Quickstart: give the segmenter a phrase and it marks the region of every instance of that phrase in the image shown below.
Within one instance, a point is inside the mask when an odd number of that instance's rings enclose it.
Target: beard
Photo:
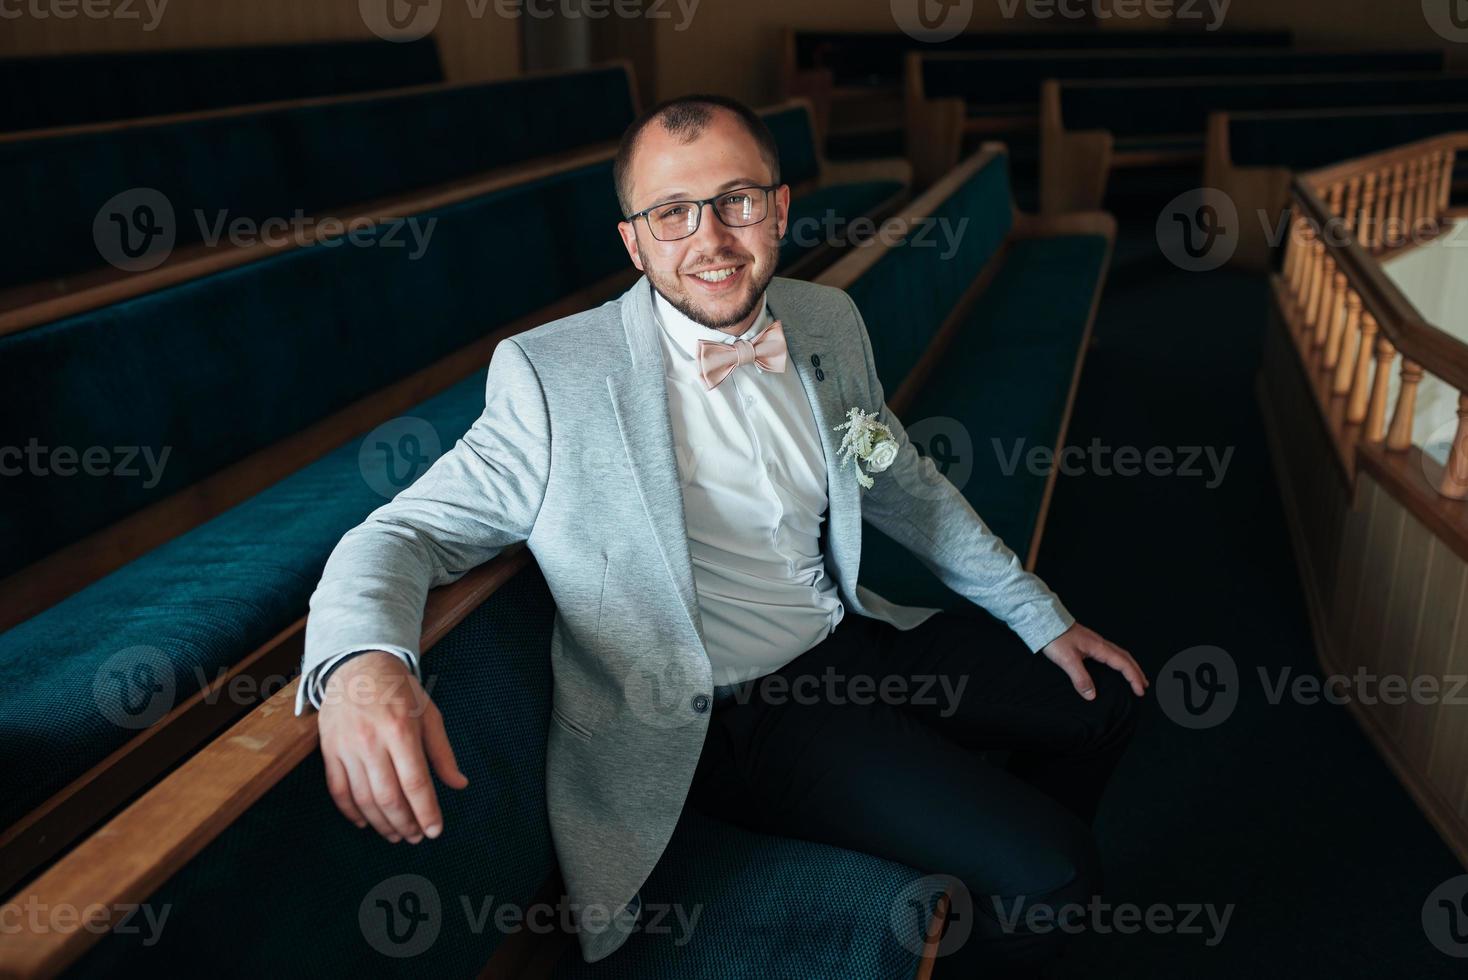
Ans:
[[[694,322],[711,329],[720,330],[737,325],[752,315],[760,305],[767,287],[774,277],[778,250],[777,245],[765,255],[758,277],[750,279],[745,293],[738,303],[727,312],[717,312],[702,305],[682,287],[680,273],[645,267],[645,272],[654,287],[674,308]],[[718,258],[715,262],[738,262],[752,275],[756,267],[753,256],[726,255]]]

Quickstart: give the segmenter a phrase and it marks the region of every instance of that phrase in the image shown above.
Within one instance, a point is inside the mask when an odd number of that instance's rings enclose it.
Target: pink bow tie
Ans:
[[[777,319],[752,342],[744,339],[735,340],[732,344],[714,341],[699,340],[698,367],[706,389],[711,390],[724,381],[737,367],[753,363],[764,371],[780,373],[786,370],[787,347],[782,324]]]

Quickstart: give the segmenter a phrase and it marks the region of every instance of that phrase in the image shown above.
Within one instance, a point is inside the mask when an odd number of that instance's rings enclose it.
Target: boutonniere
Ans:
[[[887,426],[879,421],[876,413],[868,413],[857,407],[848,409],[846,422],[832,428],[838,430],[847,429],[838,451],[841,455],[843,465],[854,456],[865,466],[868,472],[864,473],[859,465],[855,467],[856,479],[862,487],[869,489],[875,484],[869,473],[879,473],[884,471],[895,461],[899,445]]]

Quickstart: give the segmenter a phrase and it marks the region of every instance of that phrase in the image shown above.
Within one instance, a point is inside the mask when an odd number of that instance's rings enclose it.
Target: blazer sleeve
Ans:
[[[546,400],[538,376],[521,346],[511,337],[498,344],[488,369],[485,408],[469,430],[413,484],[346,534],[332,551],[310,603],[296,712],[300,714],[308,700],[316,705],[318,672],[352,652],[380,649],[400,656],[419,676],[418,655],[425,599],[430,588],[453,582],[509,545],[529,538],[545,494],[549,472],[551,435]]]
[[[900,448],[896,458],[886,471],[874,477],[874,485],[862,494],[862,518],[916,555],[944,584],[1006,623],[1034,653],[1067,630],[1076,620],[1040,578],[1024,569],[1020,558],[991,531],[956,487],[936,469],[930,458],[918,454],[900,421],[888,407],[876,370],[868,330],[855,304],[849,297],[865,366],[867,390],[878,406],[879,418],[890,429]]]

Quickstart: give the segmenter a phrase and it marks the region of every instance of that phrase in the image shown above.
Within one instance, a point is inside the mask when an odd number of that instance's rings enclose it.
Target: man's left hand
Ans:
[[[1075,623],[1065,632],[1041,649],[1044,654],[1067,673],[1078,693],[1088,701],[1095,698],[1094,684],[1082,661],[1089,657],[1123,673],[1137,696],[1142,696],[1150,683],[1130,653],[1106,640],[1081,624]]]

